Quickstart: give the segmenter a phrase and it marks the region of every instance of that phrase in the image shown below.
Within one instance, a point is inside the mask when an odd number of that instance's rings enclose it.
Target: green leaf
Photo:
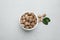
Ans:
[[[48,25],[48,22],[45,20],[43,20],[43,23],[46,25]]]
[[[42,22],[46,25],[49,25],[47,24],[51,21],[48,17],[44,17],[44,18]]]
[[[50,19],[48,17],[44,18],[49,22],[50,22]]]

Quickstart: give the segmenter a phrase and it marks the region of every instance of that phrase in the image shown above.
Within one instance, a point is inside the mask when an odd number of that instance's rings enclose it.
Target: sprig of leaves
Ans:
[[[47,24],[51,21],[50,18],[46,17],[44,17],[42,22],[44,23],[42,24],[49,25]]]

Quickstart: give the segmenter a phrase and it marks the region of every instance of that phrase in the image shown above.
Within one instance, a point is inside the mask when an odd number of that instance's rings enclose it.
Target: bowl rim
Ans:
[[[38,23],[38,17],[34,12],[34,16],[35,15],[37,19],[37,23],[36,24],[33,28],[29,29],[24,28],[22,24],[20,22],[21,15],[19,18],[19,24],[22,29],[27,30],[32,30],[36,28]]]

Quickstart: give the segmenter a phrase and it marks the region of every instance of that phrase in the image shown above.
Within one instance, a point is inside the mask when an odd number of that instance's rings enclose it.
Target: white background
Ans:
[[[0,40],[60,40],[60,0],[0,0]],[[31,11],[29,12],[33,11],[37,16],[40,12],[40,14],[43,14],[45,11],[47,15],[51,20],[51,22],[50,22],[48,26],[47,24],[47,26],[42,23],[38,24],[36,29],[31,31],[27,32],[21,29],[19,25],[19,21],[17,20],[19,20],[19,16],[20,16],[25,12],[27,11]]]

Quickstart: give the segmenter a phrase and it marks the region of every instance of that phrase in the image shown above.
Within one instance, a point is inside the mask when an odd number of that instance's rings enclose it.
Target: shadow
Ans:
[[[21,28],[20,24],[18,28],[19,30],[19,32],[26,33],[30,34],[30,33],[34,32],[35,29],[31,30],[25,30],[22,28]]]

